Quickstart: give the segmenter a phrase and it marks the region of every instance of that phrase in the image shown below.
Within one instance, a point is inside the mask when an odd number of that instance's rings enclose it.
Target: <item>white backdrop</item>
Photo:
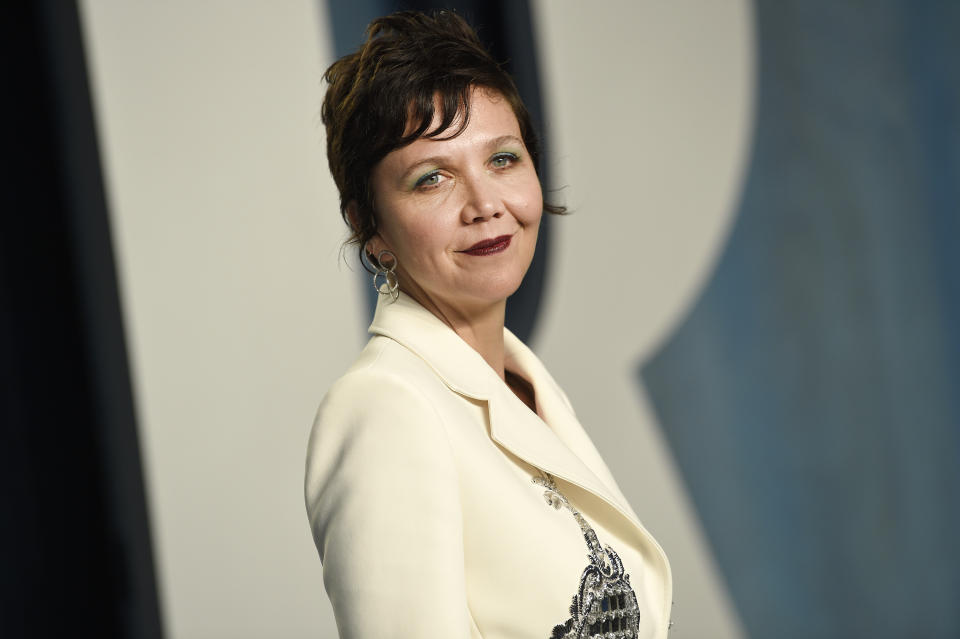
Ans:
[[[170,638],[336,637],[302,503],[301,488],[306,438],[318,400],[360,349],[365,315],[355,275],[337,261],[343,230],[325,161],[319,116],[320,78],[331,52],[324,7],[309,0],[271,2],[218,0],[133,3],[122,0],[84,0],[82,9],[131,357],[164,618]],[[637,511],[667,550],[675,571],[674,637],[738,637],[742,633],[653,415],[635,382],[636,367],[680,319],[703,284],[729,228],[748,147],[753,88],[751,18],[746,0],[594,3],[534,1],[556,180],[574,215],[555,221],[549,283],[535,347],[563,386]]]
[[[83,9],[132,363],[164,617],[171,639],[336,636],[304,510],[302,484],[306,439],[319,397],[361,347],[362,308],[350,273],[337,270],[341,229],[334,186],[326,168],[319,117],[320,77],[329,54],[323,14],[309,1],[260,2],[224,0],[143,2],[89,0]]]
[[[726,638],[743,634],[653,412],[637,378],[638,367],[682,318],[709,276],[733,218],[748,154],[754,86],[751,17],[747,1],[669,0],[587,3],[574,0],[536,0],[534,4],[549,126],[554,179],[573,214],[557,222],[546,308],[534,348],[571,398],[579,416],[640,518],[664,547],[674,572],[674,638]]]

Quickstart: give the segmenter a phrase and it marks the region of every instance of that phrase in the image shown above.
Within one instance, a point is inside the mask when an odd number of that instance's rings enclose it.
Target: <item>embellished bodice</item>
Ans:
[[[548,504],[559,510],[562,506],[570,511],[580,528],[588,548],[588,563],[582,573],[577,593],[573,596],[570,611],[571,617],[565,622],[554,627],[551,639],[632,639],[638,636],[639,616],[640,612],[636,596],[622,562],[617,554],[609,545],[601,546],[594,530],[580,513],[557,488],[551,475],[533,477],[533,482],[545,488],[544,497]]]

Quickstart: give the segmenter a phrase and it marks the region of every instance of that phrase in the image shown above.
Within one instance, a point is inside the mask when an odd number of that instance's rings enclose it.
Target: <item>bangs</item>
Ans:
[[[468,83],[457,83],[456,86],[446,86],[417,91],[409,100],[405,119],[402,125],[402,134],[395,138],[399,146],[405,146],[422,137],[438,140],[446,140],[454,138],[461,134],[468,124],[470,115],[470,94],[474,86]]]

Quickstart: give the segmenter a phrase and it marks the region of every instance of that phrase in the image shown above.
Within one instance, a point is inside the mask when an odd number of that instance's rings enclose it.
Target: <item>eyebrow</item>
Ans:
[[[451,157],[444,155],[431,156],[418,160],[407,168],[401,175],[401,180],[405,182],[422,167],[426,165],[443,165],[449,163]],[[485,145],[486,149],[490,151],[508,144],[514,144],[523,146],[523,142],[519,137],[509,134],[490,139]]]

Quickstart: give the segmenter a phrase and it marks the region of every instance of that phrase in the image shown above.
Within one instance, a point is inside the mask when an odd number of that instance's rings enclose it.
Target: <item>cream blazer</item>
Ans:
[[[544,489],[531,481],[543,471],[553,476],[559,489],[590,523],[601,543],[610,545],[621,557],[641,607],[639,638],[666,638],[671,606],[671,573],[663,550],[641,524],[576,417],[567,398],[534,354],[511,333],[505,329],[506,368],[524,376],[535,389],[537,415],[518,399],[482,357],[440,320],[404,294],[394,303],[381,299],[369,331],[373,335],[355,363],[323,398],[309,439],[304,492],[309,520],[322,563],[323,577],[342,639],[425,638],[548,639],[554,627],[570,618],[570,606],[587,563],[588,550],[579,526],[568,510],[551,508],[544,500]]]

